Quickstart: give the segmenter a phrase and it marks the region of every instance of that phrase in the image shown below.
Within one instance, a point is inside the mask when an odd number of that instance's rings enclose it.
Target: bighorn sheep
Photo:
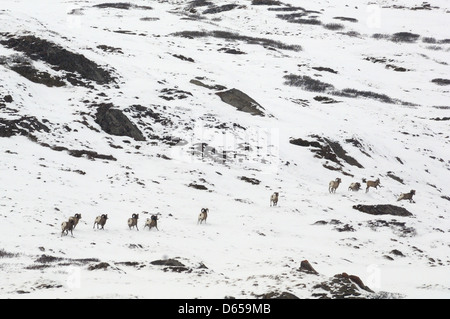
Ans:
[[[329,186],[329,192],[331,193],[335,193],[336,190],[341,182],[341,179],[340,178],[336,178],[334,181],[330,181]]]
[[[136,227],[137,231],[138,229],[139,231],[137,223],[139,216],[139,214],[132,214],[132,217],[128,219],[128,225],[131,230],[134,227]]]
[[[397,201],[404,200],[409,200],[411,204],[412,203],[414,202],[412,198],[415,194],[415,190],[410,190],[410,192],[408,193],[402,193],[397,200]]]
[[[151,218],[147,218],[146,222],[144,226],[144,228],[145,230],[145,227],[149,227],[149,229],[150,231],[152,227],[154,227],[158,230],[157,224],[158,216],[156,215],[152,215]]]
[[[204,221],[206,224],[206,221],[209,210],[208,208],[202,208],[198,218],[198,223],[200,223],[200,224]]]
[[[107,214],[102,214],[101,216],[97,216],[95,220],[93,228],[95,228],[95,225],[97,225],[97,229],[98,229],[100,224],[102,230],[103,228],[104,230],[104,226],[107,220],[108,219]]]
[[[361,184],[358,182],[353,182],[355,183],[351,183],[348,189],[348,190],[355,191],[359,191],[361,187]]]
[[[72,219],[67,220],[69,221],[64,221],[61,225],[62,231],[61,235],[62,237],[64,233],[64,231],[67,236],[69,231],[70,231],[72,236],[73,236],[74,220]]]
[[[380,181],[380,179],[378,178],[374,181],[370,180],[366,181],[367,180],[363,178],[362,180],[365,184],[366,182],[366,193],[368,192],[370,187],[378,188],[378,186],[381,186]]]
[[[75,229],[75,227],[76,227],[78,223],[81,218],[81,214],[77,214],[79,213],[76,214],[68,219],[70,220],[68,221],[72,220],[74,221],[73,225],[73,229]]]
[[[275,192],[271,195],[270,200],[270,206],[277,206],[279,195],[279,193],[277,192]]]

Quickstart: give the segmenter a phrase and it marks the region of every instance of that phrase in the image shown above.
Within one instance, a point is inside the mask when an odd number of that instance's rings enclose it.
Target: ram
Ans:
[[[137,223],[138,222],[139,214],[132,214],[132,217],[128,219],[128,225],[130,229],[131,230],[134,226],[139,231]]]
[[[411,202],[409,203],[414,203],[413,199],[412,198],[414,194],[415,196],[415,190],[409,190],[411,191],[407,193],[403,193],[398,197],[397,201],[404,200],[408,200]]]
[[[146,226],[147,227],[148,227],[150,231],[154,226],[157,230],[159,230],[157,226],[158,216],[156,215],[152,215],[151,218],[147,218],[146,222],[144,226],[144,230]]]
[[[376,188],[376,189],[380,186],[381,186],[379,177],[375,181],[371,180],[362,179],[363,183],[366,183],[366,193],[368,192],[370,187]]]
[[[62,222],[61,226],[62,230],[61,236],[65,235],[63,234],[68,235],[69,230],[70,231],[72,236],[73,236],[74,220],[72,219],[70,219],[67,221]]]
[[[93,228],[97,225],[97,229],[98,229],[100,225],[102,230],[103,228],[104,230],[104,226],[108,218],[107,214],[103,214],[101,215],[96,217]]]
[[[334,181],[330,181],[329,184],[329,189],[328,189],[330,193],[335,193],[337,188],[338,188],[341,182],[341,179],[340,178],[336,178]]]
[[[208,216],[209,210],[208,208],[202,208],[200,213],[198,217],[198,224],[203,222],[207,223],[206,222]]]

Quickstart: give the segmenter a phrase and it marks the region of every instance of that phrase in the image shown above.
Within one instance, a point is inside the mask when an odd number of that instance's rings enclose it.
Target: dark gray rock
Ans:
[[[318,273],[312,266],[309,262],[308,260],[303,260],[300,265],[299,271],[317,275]]]
[[[360,168],[364,167],[354,158],[348,155],[344,149],[339,142],[330,140],[330,139],[318,136],[319,135],[311,135],[310,137],[316,140],[305,140],[301,138],[293,139],[290,140],[290,143],[299,146],[306,147],[310,147],[312,152],[316,154],[315,157],[324,159],[329,160],[343,167],[341,160],[351,165]]]
[[[50,129],[36,118],[32,116],[26,116],[21,118],[12,120],[0,119],[0,137],[10,137],[16,135],[22,135],[26,136],[33,132],[37,131],[41,131],[50,132]]]
[[[119,136],[127,136],[132,138],[138,141],[145,141],[145,138],[142,133],[128,118],[121,110],[114,108],[112,104],[100,104],[98,106],[95,120],[97,124],[99,124],[103,131],[109,134]]]
[[[261,295],[257,296],[260,297],[262,299],[299,299],[298,297],[293,294],[289,292],[271,292]]]
[[[215,93],[220,97],[222,101],[228,104],[233,106],[240,111],[249,113],[253,115],[264,116],[263,107],[253,99],[243,92],[234,88],[229,90]]]
[[[389,204],[371,205],[363,205],[359,204],[353,206],[353,209],[369,214],[376,215],[384,215],[389,214],[387,215],[402,216],[412,216],[413,214],[406,209],[405,208]]]

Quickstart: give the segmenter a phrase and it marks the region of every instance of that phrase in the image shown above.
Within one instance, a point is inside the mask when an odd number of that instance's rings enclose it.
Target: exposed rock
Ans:
[[[153,8],[149,6],[144,6],[136,5],[131,3],[125,2],[118,2],[116,3],[103,3],[95,5],[92,7],[101,8],[110,8],[126,10],[133,9],[141,9],[150,10]]]
[[[209,189],[205,186],[200,184],[191,183],[187,186],[193,188],[200,190],[207,190]]]
[[[113,82],[114,80],[110,73],[92,61],[86,58],[84,55],[71,52],[56,44],[32,35],[22,36],[13,36],[7,33],[1,34],[7,37],[7,40],[0,40],[1,44],[7,47],[24,53],[33,60],[41,60],[51,65],[56,71],[63,70],[67,72],[66,79],[74,85],[80,84],[73,72],[78,73],[84,80],[94,81],[98,84],[107,84]]]
[[[354,158],[346,154],[347,153],[339,143],[335,141],[315,135],[309,136],[316,140],[310,141],[299,138],[290,140],[290,143],[296,145],[304,147],[311,147],[311,151],[316,154],[315,157],[329,160],[341,166],[343,165],[340,160],[344,160],[346,163],[359,168],[363,168],[363,166]]]
[[[182,55],[173,54],[172,56],[173,56],[183,61],[191,62],[195,62],[194,59],[187,57],[186,57]]]
[[[394,255],[404,257],[406,256],[400,251],[396,249],[393,250],[389,253],[392,253]]]
[[[377,215],[385,215],[387,214],[397,216],[412,216],[413,214],[406,209],[405,208],[389,204],[373,205],[363,205],[359,204],[353,206],[353,209],[355,209],[368,214]]]
[[[277,41],[271,39],[239,35],[239,34],[231,32],[219,30],[209,31],[210,32],[202,31],[184,31],[173,33],[174,36],[179,36],[191,39],[195,38],[206,37],[213,37],[230,41],[242,41],[248,44],[260,45],[268,49],[278,49],[295,51],[297,52],[302,50],[301,45],[295,45],[287,44]]]
[[[315,96],[314,99],[315,100],[322,103],[323,104],[327,104],[338,103],[341,101],[338,101],[332,98],[325,96]]]
[[[226,4],[224,5],[218,6],[214,6],[203,11],[203,14],[213,14],[232,10],[240,6],[236,4]]]
[[[36,118],[32,116],[26,116],[18,119],[12,120],[0,119],[0,137],[10,137],[14,135],[22,135],[26,136],[33,132],[37,131],[41,131],[50,132],[50,129]]]
[[[94,265],[90,265],[88,268],[88,270],[93,271],[91,270],[96,270],[101,269],[106,270],[110,265],[108,263],[104,262],[100,262],[100,263]]]
[[[57,76],[53,76],[48,73],[49,72],[41,71],[35,68],[31,60],[25,57],[17,55],[13,55],[11,56],[0,60],[0,65],[3,65],[8,68],[22,76],[32,82],[45,85],[49,87],[61,87],[66,85],[66,83],[61,77]]]
[[[247,176],[242,176],[240,177],[239,178],[239,179],[245,181],[254,185],[259,185],[260,183],[260,181],[258,179],[246,177]]]
[[[235,49],[225,48],[221,48],[217,50],[220,52],[223,52],[229,54],[236,54],[240,55],[242,54],[246,54],[245,52]]]
[[[249,113],[255,115],[264,116],[264,111],[263,113],[264,108],[258,103],[246,94],[241,91],[234,88],[229,90],[221,92],[216,93],[221,99],[224,102],[235,107],[240,111]]]
[[[190,272],[191,270],[182,263],[175,259],[166,259],[162,260],[156,260],[149,263],[153,265],[164,266],[163,269],[164,271],[168,271],[168,270],[176,272],[182,272],[186,271]]]
[[[85,157],[91,160],[99,159],[115,161],[118,160],[111,155],[109,155],[101,154],[94,151],[88,150],[73,150],[63,146],[58,146],[50,145],[47,143],[42,142],[38,142],[37,138],[32,135],[28,136],[31,141],[35,142],[44,147],[47,147],[55,151],[67,151],[68,154],[75,157]],[[77,172],[83,175],[84,171],[79,171]]]
[[[311,68],[318,71],[322,71],[329,72],[335,74],[339,73],[338,72],[330,68],[326,67],[313,67]]]
[[[202,82],[198,79],[193,79],[189,81],[191,82],[190,83],[195,85],[204,87],[209,89],[216,90],[226,90],[226,87],[221,85],[209,85]]]
[[[173,88],[165,88],[160,91],[163,94],[158,97],[160,97],[168,101],[178,99],[184,99],[190,97],[188,96],[192,96],[192,93],[185,91]]]
[[[260,298],[263,299],[299,299],[298,297],[293,294],[289,292],[271,292],[261,295],[256,296]]]
[[[101,104],[96,106],[98,106],[95,121],[102,129],[104,131],[109,134],[119,136],[127,136],[133,138],[137,141],[146,141],[142,133],[128,118],[120,109],[114,108],[112,104]]]
[[[361,280],[358,276],[350,275],[346,273],[337,274],[328,281],[313,286],[313,289],[319,290],[312,294],[312,295],[321,299],[362,299],[367,298],[365,293],[374,293],[369,287],[365,286]],[[325,292],[321,292],[322,289]]]
[[[252,5],[274,5],[279,6],[277,5],[282,5],[282,2],[281,2],[277,0],[252,0]]]
[[[116,53],[123,54],[123,52],[121,48],[118,48],[106,45],[97,45],[97,48],[103,50],[105,52],[112,53]]]
[[[7,103],[12,103],[13,99],[11,95],[5,95],[3,98],[3,100]]]
[[[361,279],[357,276],[353,275],[349,275],[345,272],[339,275],[334,275],[337,276],[341,276],[342,278],[346,278],[350,279],[350,280],[358,285],[358,287],[369,292],[373,292],[370,288],[365,285],[364,284]]]
[[[347,232],[349,231],[352,232],[356,230],[353,228],[354,227],[348,224],[343,225],[345,226],[339,227],[338,227],[333,228],[339,232]]]
[[[439,85],[443,86],[446,85],[450,85],[450,79],[436,78],[431,81],[431,82],[436,84]]]
[[[308,260],[303,260],[300,265],[299,271],[304,272],[311,274],[315,274],[317,275],[318,273],[312,266],[309,262]]]
[[[372,220],[367,222],[368,226],[372,229],[376,231],[378,228],[383,227],[388,227],[392,229],[398,236],[403,237],[408,237],[415,236],[416,234],[416,230],[412,227],[407,227],[405,222],[400,222],[393,219],[393,220],[388,221],[379,219],[380,220]]]

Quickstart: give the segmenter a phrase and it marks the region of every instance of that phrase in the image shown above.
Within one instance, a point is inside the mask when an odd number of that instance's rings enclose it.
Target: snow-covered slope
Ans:
[[[449,66],[450,35],[448,25],[450,8],[445,0],[413,4],[409,1],[311,1],[247,1],[135,1],[131,3],[99,1],[15,1],[1,1],[0,29],[0,240],[0,298],[262,298],[294,296],[301,298],[450,298],[450,239]],[[406,212],[407,216],[369,214],[356,209],[366,205],[391,205],[392,211]],[[83,216],[72,235],[61,236],[61,223],[78,212]],[[104,230],[93,227],[96,215],[109,214]],[[158,229],[144,229],[145,220],[158,213]],[[414,202],[397,201],[399,194],[415,190]],[[334,194],[328,191],[328,182],[339,177],[343,181]],[[379,178],[382,187],[366,189],[362,179],[373,180]],[[206,223],[196,224],[202,207],[210,208]],[[139,230],[129,229],[126,221],[136,212]],[[280,192],[278,206],[271,206],[269,200],[273,192]],[[347,190],[352,181],[363,185],[358,193]],[[300,267],[307,260],[317,273]]]

